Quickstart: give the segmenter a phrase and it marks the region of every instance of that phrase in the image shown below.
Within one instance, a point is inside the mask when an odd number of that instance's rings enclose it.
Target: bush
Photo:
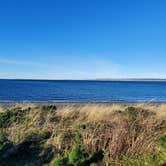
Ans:
[[[6,136],[6,133],[1,131],[0,136],[0,156],[2,156],[5,151],[13,146],[13,143],[8,140]]]
[[[36,140],[41,141],[47,139],[51,136],[51,133],[48,131],[43,131],[39,132],[35,131],[30,131],[32,132],[27,133],[25,137],[25,141],[26,139],[27,141],[30,140]]]
[[[10,121],[10,120],[14,115],[13,111],[9,110],[6,111],[1,113],[0,114],[0,127],[6,127],[7,125]],[[14,117],[12,120],[13,122]]]
[[[54,105],[43,105],[41,109],[44,111],[55,110],[57,110],[57,107]]]
[[[25,140],[29,141],[27,140],[37,139],[38,138],[38,134],[36,132],[32,131],[28,133],[27,133],[25,137]]]
[[[82,163],[86,161],[86,153],[84,147],[82,146],[81,135],[79,132],[77,132],[73,140],[74,144],[72,149],[71,152],[70,151],[68,158],[69,156],[69,163],[75,165],[73,166],[78,166],[82,164]]]
[[[136,154],[132,156],[125,156],[125,154],[122,158],[120,163],[123,165],[131,166],[135,165],[133,166],[160,166],[163,162],[164,164],[164,161],[162,157],[161,158],[161,153],[146,153],[142,154]]]
[[[91,163],[93,164],[90,164],[90,166],[97,166],[99,165],[95,163]]]
[[[85,154],[84,156],[84,151],[82,150],[80,146],[76,145],[74,145],[70,153],[69,154],[69,163],[75,165],[73,166],[78,166],[82,164],[82,163],[86,161]]]
[[[42,131],[39,133],[39,137],[42,139],[46,139],[50,138],[51,134],[49,131],[44,131],[46,130]]]
[[[68,158],[66,157],[60,157],[56,158],[52,163],[51,166],[67,166],[68,164]]]
[[[162,150],[164,150],[166,153],[166,135],[162,135],[158,137],[158,143]]]
[[[160,158],[164,164],[165,162],[166,164],[166,135],[160,135],[157,140],[159,147],[160,145],[161,151],[159,154]]]
[[[133,120],[137,119],[139,111],[139,109],[134,107],[128,107],[128,109],[127,107],[123,113],[122,111],[122,114],[127,116],[129,119],[133,119]]]
[[[25,120],[25,118],[23,116],[26,110],[25,111],[18,109],[20,108],[14,108],[16,109],[7,110],[4,112],[0,113],[0,128],[7,127],[11,125],[13,123],[19,121],[17,122],[21,122]]]
[[[103,152],[102,155],[102,159],[101,156],[101,152],[94,154],[91,158],[88,154],[82,144],[81,136],[79,132],[77,132],[73,140],[73,146],[71,150],[67,155],[57,158],[52,162],[51,166],[88,166],[92,165],[96,166],[96,163],[102,160],[103,156]]]

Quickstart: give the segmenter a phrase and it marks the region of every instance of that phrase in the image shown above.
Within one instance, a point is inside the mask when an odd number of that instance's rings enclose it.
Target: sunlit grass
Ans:
[[[36,144],[36,146],[41,146],[33,153],[38,154],[36,161],[50,163],[58,156],[62,156],[69,155],[72,149],[74,136],[78,131],[81,135],[81,143],[89,157],[89,158],[86,157],[87,163],[94,154],[102,151],[104,157],[99,161],[98,165],[126,165],[124,164],[133,165],[137,165],[155,163],[159,165],[166,161],[165,154],[157,142],[159,136],[164,136],[166,133],[166,104],[143,103],[131,104],[121,103],[123,104],[112,104],[74,104],[51,106],[43,106],[35,104],[17,104],[8,110],[8,114],[4,111],[0,113],[1,121],[1,130],[5,131],[8,140],[16,145],[18,145],[25,141],[27,135],[31,135],[35,133],[31,141],[39,140],[40,144]],[[49,133],[49,137],[42,139],[42,138],[45,133]],[[44,160],[42,154],[46,155],[47,162]],[[6,121],[2,121],[5,116]],[[34,149],[35,144],[31,147]],[[48,151],[47,155],[44,151]]]

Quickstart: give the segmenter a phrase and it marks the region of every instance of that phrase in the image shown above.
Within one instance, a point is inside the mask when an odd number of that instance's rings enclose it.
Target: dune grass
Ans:
[[[7,110],[1,108],[0,117],[0,162],[2,166],[25,165],[34,166],[38,165],[57,166],[89,166],[106,166],[110,165],[121,166],[131,165],[140,166],[145,165],[149,166],[152,165],[157,166],[166,163],[166,104],[141,103],[139,104],[89,104],[77,105],[71,104],[57,107],[54,105],[45,105],[25,104],[23,105],[17,104]]]

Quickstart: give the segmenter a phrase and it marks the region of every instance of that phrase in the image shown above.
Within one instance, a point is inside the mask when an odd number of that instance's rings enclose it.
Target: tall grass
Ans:
[[[90,159],[100,152],[102,152],[103,156],[96,164],[105,166],[108,165],[141,165],[160,165],[166,162],[166,151],[164,142],[166,140],[158,138],[165,138],[166,132],[166,104],[154,104],[150,103],[148,104],[144,103],[138,104],[122,104],[85,104],[75,105],[73,104],[56,106],[45,106],[45,107],[37,105],[17,105],[11,108],[8,112],[12,112],[8,118],[5,126],[2,125],[0,129],[6,132],[5,138],[17,147],[25,141],[28,135],[34,135],[31,138],[31,142],[36,141],[36,140],[40,143],[35,145],[39,147],[34,149],[35,144],[31,144],[29,148],[35,151],[26,155],[22,158],[17,157],[21,162],[24,158],[25,163],[36,164],[36,160],[40,166],[40,164],[54,165],[52,161],[57,161],[57,157],[62,158],[65,156],[69,156],[74,146],[79,147],[73,144],[73,140],[77,132],[79,132],[81,136],[81,143],[84,148],[83,148],[87,155],[85,163],[90,165]],[[11,159],[14,163],[14,158],[4,158],[0,156],[0,159],[7,162]],[[31,160],[25,156],[31,156],[30,158],[36,157],[35,161]],[[5,111],[0,113],[0,118],[4,117]],[[50,137],[43,137],[48,134]],[[10,149],[5,152],[9,153]]]

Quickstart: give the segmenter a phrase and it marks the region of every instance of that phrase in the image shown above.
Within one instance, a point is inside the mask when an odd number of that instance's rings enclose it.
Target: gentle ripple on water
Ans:
[[[0,80],[0,101],[3,102],[12,102],[10,101],[17,102],[29,101],[36,102],[51,102],[55,101],[62,102],[68,101],[69,102],[103,102],[118,101],[116,102],[125,101],[129,102],[142,101],[147,101],[166,102],[166,82],[147,82],[115,81],[58,81],[24,80]]]

